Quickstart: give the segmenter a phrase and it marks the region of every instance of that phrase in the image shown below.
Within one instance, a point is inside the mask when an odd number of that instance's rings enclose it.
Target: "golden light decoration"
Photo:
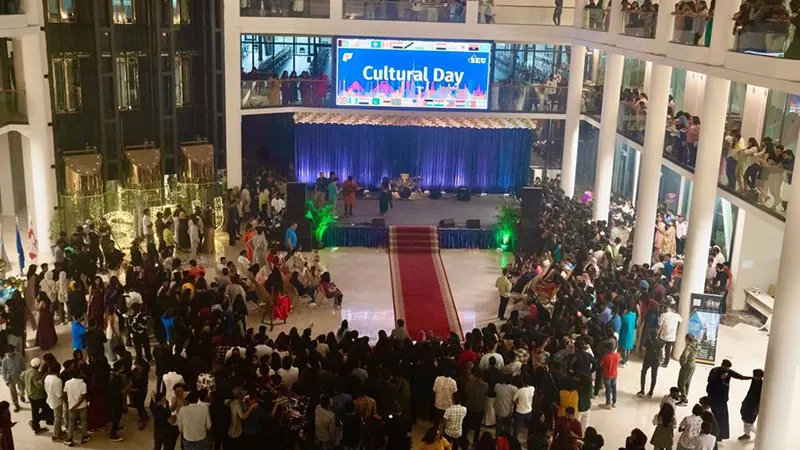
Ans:
[[[511,117],[448,116],[400,115],[390,115],[347,113],[331,113],[301,112],[294,114],[295,123],[314,124],[363,125],[409,126],[491,129],[535,129],[538,125],[538,119]]]
[[[13,277],[0,280],[0,302],[4,302],[8,300],[15,291],[24,291],[25,287],[25,279],[21,277]]]
[[[134,235],[134,218],[132,214],[126,211],[118,210],[116,211],[111,211],[103,216],[108,222],[112,231],[112,236],[119,248],[129,248],[132,242]]]

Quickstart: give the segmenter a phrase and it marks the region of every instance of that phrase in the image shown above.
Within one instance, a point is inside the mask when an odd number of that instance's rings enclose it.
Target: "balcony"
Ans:
[[[583,19],[583,23],[581,24],[581,28],[594,31],[608,32],[610,23],[610,10],[594,7],[587,6],[584,11]]]
[[[284,17],[307,18],[330,18],[330,0],[260,0],[258,1],[252,0],[249,7],[244,7],[240,8],[240,17]]]
[[[582,93],[582,103],[581,112],[585,115],[590,117],[599,123],[601,119],[603,100],[603,95],[602,86],[598,87],[594,86],[584,86]]]
[[[415,22],[454,23],[465,23],[465,2],[454,1],[449,3],[444,0],[423,1],[417,0],[410,1],[398,0],[343,0],[343,19],[368,20],[406,21]]]
[[[24,13],[21,6],[21,0],[0,0],[0,15],[15,15]]]
[[[800,42],[796,40],[790,32],[792,24],[787,20],[773,20],[764,22],[745,25],[738,28],[734,45],[734,52],[749,54],[795,60],[800,59]]]
[[[514,5],[500,5],[496,4],[490,7],[485,4],[480,4],[478,14],[478,23],[485,24],[524,25],[539,25],[572,26],[574,18],[574,8],[563,8],[532,6]]]
[[[508,80],[491,83],[491,97],[490,111],[509,112],[544,113],[564,114],[566,110],[567,87],[516,82]]]
[[[637,11],[624,10],[622,13],[622,28],[621,32],[623,35],[647,39],[654,39],[656,31],[658,11]]]
[[[266,77],[262,79],[241,81],[241,109],[253,109],[296,106],[305,107],[333,107],[333,101],[330,81],[326,79],[290,78]]]
[[[25,102],[26,100],[24,91],[0,90],[0,127],[15,124],[28,124],[28,119],[25,110]]]
[[[674,12],[674,26],[672,42],[677,44],[701,47],[708,47],[710,39],[710,32],[706,33],[706,27],[708,20],[707,16],[703,15],[699,15],[692,13],[682,13]]]

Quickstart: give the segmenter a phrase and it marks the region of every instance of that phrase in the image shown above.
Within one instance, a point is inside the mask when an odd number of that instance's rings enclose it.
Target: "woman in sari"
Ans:
[[[25,290],[25,301],[27,310],[26,314],[26,318],[32,329],[36,330],[37,326],[34,312],[37,308],[37,300],[39,288],[39,277],[37,273],[38,268],[36,264],[32,264],[28,269],[26,277],[27,280]]]
[[[661,253],[663,255],[676,255],[676,231],[675,227],[670,224],[665,224],[666,228],[663,234],[663,243]]]
[[[53,312],[51,308],[51,300],[44,292],[40,292],[37,307],[39,313],[38,322],[38,326],[36,330],[35,345],[39,346],[42,351],[48,350],[54,347],[59,340],[56,333]]]
[[[657,217],[657,221],[655,227],[654,246],[655,254],[658,255],[662,254],[662,250],[664,237],[664,232],[666,229],[663,219],[660,215]]]
[[[246,227],[243,241],[245,249],[247,253],[247,258],[249,261],[253,261],[254,248],[253,244],[253,239],[256,234],[252,226],[249,223]]]
[[[386,214],[392,205],[391,202],[392,198],[391,187],[388,177],[384,177],[381,184],[381,191],[379,199],[380,209],[380,215],[383,216]]]
[[[95,277],[91,290],[90,298],[90,302],[88,310],[88,316],[90,320],[91,318],[96,325],[102,323],[105,309],[104,304],[105,287],[101,277]]]

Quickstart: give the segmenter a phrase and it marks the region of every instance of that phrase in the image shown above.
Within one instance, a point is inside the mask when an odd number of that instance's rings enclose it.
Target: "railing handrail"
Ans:
[[[631,14],[629,13],[644,14],[656,15],[659,13],[656,11],[648,11],[630,10],[622,10],[623,13],[626,13]]]
[[[553,10],[558,9],[553,6],[531,5],[523,5],[503,4],[499,4],[495,3],[492,7],[495,9],[499,7],[502,8],[519,8],[542,9],[546,9]],[[563,7],[562,10],[574,10],[574,7]],[[389,1],[391,0],[386,0]]]

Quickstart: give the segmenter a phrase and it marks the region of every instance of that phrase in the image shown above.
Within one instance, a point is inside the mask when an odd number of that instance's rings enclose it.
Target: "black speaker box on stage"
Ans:
[[[481,228],[480,220],[478,219],[468,219],[466,222],[466,227],[472,229],[477,229]]]
[[[462,186],[461,186],[457,188],[456,195],[456,200],[461,201],[469,201],[471,198],[471,191],[468,187]]]
[[[543,193],[541,188],[537,187],[524,187],[522,195],[522,209],[521,219],[522,221],[538,228],[541,219],[542,211],[542,198]]]
[[[315,248],[312,235],[312,229],[311,222],[305,218],[301,218],[295,222],[299,225],[296,230],[297,238],[297,243],[300,251],[310,251]],[[290,220],[288,226],[295,221]],[[284,241],[282,247],[286,246]]]
[[[541,229],[537,226],[532,226],[529,224],[519,224],[517,231],[517,246],[523,253],[537,253],[541,251],[543,246],[541,235],[542,234]]]
[[[435,189],[433,189],[430,191],[429,198],[435,200],[441,199],[442,196],[440,187]]]
[[[306,190],[306,186],[304,183],[296,182],[289,182],[287,185],[286,212],[285,216],[288,218],[297,219],[304,217],[305,213]]]
[[[371,226],[375,228],[385,228],[386,226],[386,222],[385,218],[381,217],[382,218],[373,218],[371,222]]]
[[[449,218],[447,219],[443,219],[439,221],[439,228],[455,228],[456,223],[454,219],[453,218]]]

